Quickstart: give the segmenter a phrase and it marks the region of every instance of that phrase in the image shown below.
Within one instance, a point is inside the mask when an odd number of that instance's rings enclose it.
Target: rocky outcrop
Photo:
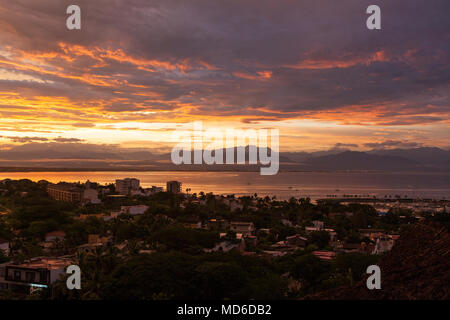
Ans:
[[[351,287],[341,287],[307,297],[307,299],[319,299],[368,300],[377,299],[412,300],[450,300],[450,236],[449,231],[444,225],[428,223],[422,223],[413,226],[403,233],[390,252],[383,257],[379,265],[381,270],[381,290],[368,290],[366,284],[366,279]]]

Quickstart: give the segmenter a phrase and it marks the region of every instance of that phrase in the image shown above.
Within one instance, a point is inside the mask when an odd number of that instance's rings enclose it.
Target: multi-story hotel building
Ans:
[[[83,201],[83,190],[80,188],[71,184],[51,184],[47,186],[47,191],[51,198],[60,201],[72,202],[75,203]]]
[[[181,189],[182,183],[177,181],[168,181],[167,183],[167,187],[166,191],[168,192],[175,193],[180,193],[181,191]]]
[[[116,192],[117,192],[123,195],[127,195],[132,191],[139,190],[140,186],[140,182],[138,179],[132,178],[125,178],[127,179],[120,180],[116,180],[115,189],[116,187]]]

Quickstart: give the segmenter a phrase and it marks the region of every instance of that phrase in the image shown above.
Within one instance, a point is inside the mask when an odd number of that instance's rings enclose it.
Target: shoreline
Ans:
[[[63,172],[67,173],[90,172],[200,172],[215,172],[219,173],[223,172],[236,173],[259,173],[259,170],[237,170],[233,169],[225,170],[213,170],[215,169],[205,170],[179,169],[114,169],[98,168],[99,169],[72,168],[0,168],[0,173],[58,173]],[[389,173],[393,174],[397,173],[406,174],[440,174],[445,173],[450,174],[448,171],[430,170],[432,171],[387,170],[284,170],[280,169],[278,173],[287,173],[291,172],[308,173],[369,173]]]

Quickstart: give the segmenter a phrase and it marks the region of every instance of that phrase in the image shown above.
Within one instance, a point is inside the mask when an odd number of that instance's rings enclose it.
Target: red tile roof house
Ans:
[[[56,240],[56,239],[63,240],[64,240],[65,236],[66,235],[64,231],[52,231],[54,232],[50,232],[45,235],[45,240],[46,242],[50,242]]]
[[[335,258],[336,254],[335,252],[329,251],[313,251],[312,254],[323,260],[333,260]]]

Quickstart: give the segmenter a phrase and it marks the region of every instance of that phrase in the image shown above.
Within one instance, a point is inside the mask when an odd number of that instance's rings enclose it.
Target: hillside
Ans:
[[[368,153],[372,154],[384,156],[392,156],[403,157],[421,164],[431,166],[429,165],[440,166],[444,165],[448,166],[450,163],[450,151],[438,148],[432,147],[421,147],[423,148],[405,149],[388,149],[374,150]]]
[[[322,156],[308,159],[305,163],[316,169],[329,170],[388,170],[410,168],[415,167],[416,163],[403,157],[397,156],[388,156],[372,155],[364,152],[346,151],[338,154]]]
[[[352,287],[340,287],[308,297],[308,299],[322,299],[355,300],[378,299],[411,300],[450,300],[450,237],[449,230],[442,225],[427,223],[423,223],[414,226],[409,230],[402,234],[400,238],[389,253],[383,257],[379,265],[381,270],[381,290],[367,290],[365,280]]]

